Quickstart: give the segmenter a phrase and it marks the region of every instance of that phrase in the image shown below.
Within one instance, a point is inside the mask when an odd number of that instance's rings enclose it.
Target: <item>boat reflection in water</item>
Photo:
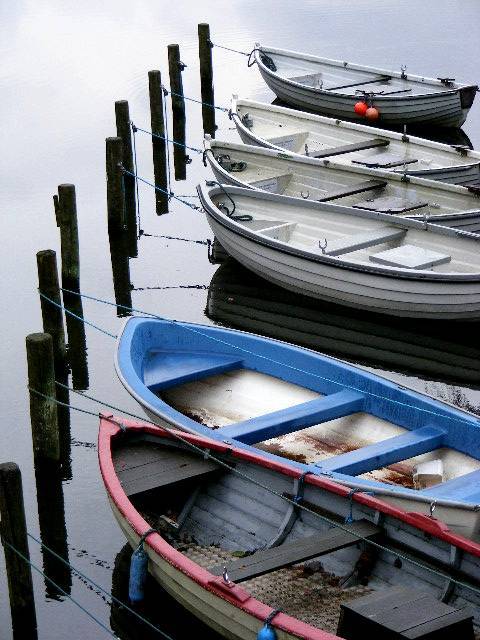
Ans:
[[[206,316],[225,325],[304,346],[363,365],[385,368],[429,379],[459,384],[473,388],[480,388],[480,344],[478,340],[479,324],[398,318],[368,312],[352,311],[340,306],[315,300],[280,288],[251,273],[230,258],[218,268],[211,281],[207,301]]]

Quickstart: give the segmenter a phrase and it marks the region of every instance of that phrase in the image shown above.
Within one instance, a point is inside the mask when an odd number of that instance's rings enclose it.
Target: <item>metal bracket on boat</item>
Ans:
[[[425,214],[423,214],[422,219],[423,225],[425,230],[428,230],[428,216]],[[431,503],[434,505],[435,505],[435,502]],[[433,511],[435,508],[435,506],[433,506]]]
[[[468,151],[470,150],[468,146],[459,144],[451,144],[453,145],[449,145],[463,156],[467,156],[468,155]]]
[[[302,198],[304,199],[308,199],[310,197],[310,193],[308,190],[306,194],[303,193],[303,191],[300,192]]]
[[[455,78],[443,77],[437,77],[437,78],[442,84],[446,86],[450,86],[455,82]]]
[[[241,120],[242,124],[249,129],[251,129],[253,125],[253,120],[250,115],[249,113],[245,113],[242,117]]]
[[[407,69],[406,65],[401,65],[401,79],[407,79],[406,70]]]
[[[433,514],[436,508],[436,500],[434,500],[430,503],[429,508],[430,517],[434,518],[433,517]]]
[[[305,152],[305,156],[309,157],[309,153],[308,144],[305,143],[304,148]]]
[[[405,123],[403,126],[402,142],[409,142],[409,138],[407,135],[407,126]]]
[[[223,581],[228,585],[232,585],[233,583],[230,579],[228,575],[227,568],[228,567],[224,566],[222,576]]]
[[[324,240],[324,246],[319,239],[318,243],[320,250],[321,248],[322,254],[323,255],[325,255],[328,244],[328,242],[326,238]]]

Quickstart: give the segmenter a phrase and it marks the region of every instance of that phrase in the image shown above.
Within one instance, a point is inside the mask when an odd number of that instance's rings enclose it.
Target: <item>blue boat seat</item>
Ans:
[[[349,390],[344,390],[339,392],[320,397],[313,400],[277,411],[266,414],[222,428],[221,432],[223,437],[234,439],[246,444],[252,444],[276,437],[357,412],[363,410],[364,400],[364,395],[358,392]]]
[[[438,448],[443,445],[446,432],[432,426],[426,426],[361,448],[323,460],[315,465],[323,471],[336,472],[351,475],[357,475],[398,462],[404,459],[420,455]]]
[[[153,392],[226,372],[243,367],[243,360],[229,355],[210,353],[184,353],[161,351],[150,351],[145,361],[143,375],[145,385]]]
[[[444,483],[435,485],[422,491],[423,494],[434,496],[432,497],[472,503],[480,503],[480,469],[471,472],[448,481]]]

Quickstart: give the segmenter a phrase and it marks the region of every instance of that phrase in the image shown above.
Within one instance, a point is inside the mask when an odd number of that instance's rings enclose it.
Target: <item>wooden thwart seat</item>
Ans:
[[[387,242],[396,241],[400,240],[406,235],[406,230],[401,228],[390,226],[384,226],[374,230],[365,232],[350,236],[345,237],[328,243],[324,254],[331,256],[337,256],[356,251]]]
[[[380,532],[379,528],[367,521],[363,520],[351,524],[332,529],[323,535],[319,534],[296,540],[286,544],[256,552],[250,556],[226,564],[228,575],[231,581],[238,583],[304,561],[350,546],[358,542],[358,536],[370,538]],[[222,575],[225,565],[221,564],[208,569],[212,574],[218,576]]]
[[[327,149],[310,153],[310,157],[319,158],[326,158],[332,156],[370,149],[380,147],[385,147],[389,145],[389,140],[376,138],[372,139]]]
[[[150,442],[138,442],[119,451],[114,457],[114,462],[117,474],[123,489],[129,497],[147,491],[176,484],[180,481],[194,478],[198,481],[206,478],[221,469],[217,464],[211,461],[198,458],[187,452],[152,446]]]
[[[325,202],[369,191],[383,188],[387,186],[388,182],[384,180],[372,180],[374,179],[363,182],[354,184],[336,191],[330,192],[318,199],[318,202]]]

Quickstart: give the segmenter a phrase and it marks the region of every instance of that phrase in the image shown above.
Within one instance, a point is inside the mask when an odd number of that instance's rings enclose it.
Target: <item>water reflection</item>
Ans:
[[[220,640],[221,637],[185,610],[148,575],[145,591],[145,600],[139,605],[132,607],[141,616],[173,638],[180,640],[187,638],[205,638],[209,640]],[[123,640],[156,640],[162,635],[144,623],[136,616],[117,603],[112,600],[110,619],[111,629]],[[115,564],[112,576],[112,595],[120,601],[129,605],[128,594],[129,568],[132,551],[127,543],[115,557]]]
[[[227,325],[305,346],[361,364],[387,368],[431,379],[461,384],[473,388],[480,388],[480,347],[478,341],[478,323],[436,322],[390,317],[368,312],[352,311],[340,306],[311,299],[270,284],[230,259],[219,267],[212,278],[207,299],[206,316]]]
[[[129,258],[131,254],[129,249],[128,234],[126,233],[119,234],[109,231],[109,241],[113,280],[115,300],[117,306],[117,316],[122,318],[131,314],[125,307],[132,308],[132,299],[131,295],[132,287],[130,277],[130,273]]]

